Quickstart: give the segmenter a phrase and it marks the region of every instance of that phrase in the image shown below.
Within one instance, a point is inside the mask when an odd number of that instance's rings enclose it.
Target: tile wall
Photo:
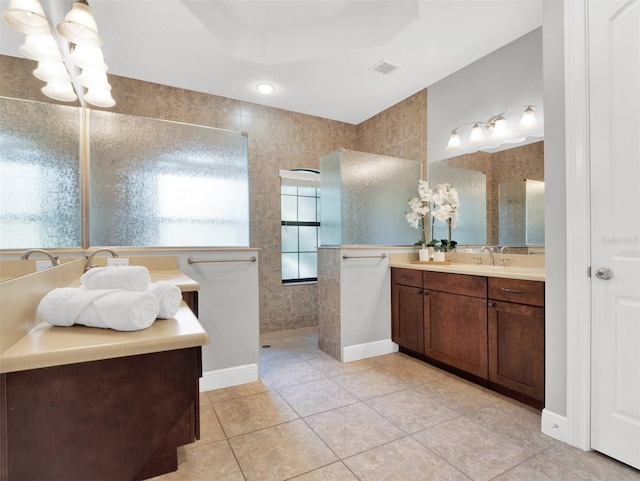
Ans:
[[[265,332],[316,325],[318,316],[317,299],[317,285],[283,286],[280,277],[280,211],[279,170],[300,167],[318,168],[320,156],[339,148],[343,148],[419,160],[426,165],[426,88],[362,123],[358,126],[241,101],[117,76],[109,76],[116,105],[108,111],[190,123],[247,132],[249,140],[250,217],[251,221],[250,246],[260,248],[260,331]],[[37,63],[24,59],[0,55],[0,96],[57,103],[39,92],[44,84],[31,74]]]

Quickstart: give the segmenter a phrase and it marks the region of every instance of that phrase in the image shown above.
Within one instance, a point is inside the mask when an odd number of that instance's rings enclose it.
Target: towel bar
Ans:
[[[343,254],[342,258],[345,259],[360,259],[375,258],[379,258],[383,259],[387,257],[387,254],[384,253],[380,255],[364,256],[352,256],[345,254]]]
[[[236,262],[254,262],[257,260],[255,256],[253,256],[248,259],[235,259],[213,260],[198,260],[190,256],[187,260],[188,264],[209,263],[213,263]]]

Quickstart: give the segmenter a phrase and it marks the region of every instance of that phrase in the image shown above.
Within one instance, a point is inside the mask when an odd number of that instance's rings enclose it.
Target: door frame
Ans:
[[[566,306],[567,348],[567,443],[585,450],[590,450],[591,402],[591,305],[583,301],[591,298],[591,283],[586,271],[591,264],[590,151],[588,34],[588,0],[564,1],[565,62],[566,206],[566,260],[567,272],[566,276],[567,302]]]

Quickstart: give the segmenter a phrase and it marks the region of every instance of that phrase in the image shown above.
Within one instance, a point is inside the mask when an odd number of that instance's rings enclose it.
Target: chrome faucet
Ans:
[[[502,246],[500,249],[500,254],[503,254],[510,253],[510,249],[509,246]]]
[[[91,265],[91,263],[95,255],[100,252],[105,251],[103,252],[108,252],[115,258],[119,257],[119,253],[114,249],[106,248],[102,248],[96,250],[90,254],[87,258],[87,260],[84,269],[85,273],[87,271],[93,267],[98,267],[95,265]]]
[[[54,257],[52,254],[45,250],[41,249],[31,249],[24,252],[21,258],[22,260],[26,260],[29,259],[30,255],[34,253],[41,253],[48,257],[52,263],[52,267],[54,266],[58,266],[59,264],[58,257]]]
[[[481,253],[485,251],[486,249],[489,253],[492,267],[493,266],[495,266],[495,262],[493,250],[489,247],[487,246],[483,246],[480,252]]]

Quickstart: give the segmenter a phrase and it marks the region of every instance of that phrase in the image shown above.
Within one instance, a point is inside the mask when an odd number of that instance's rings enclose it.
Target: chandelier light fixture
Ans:
[[[81,103],[85,102],[98,107],[111,107],[115,105],[106,73],[108,68],[104,61],[101,47],[103,42],[98,32],[98,28],[92,10],[86,0],[74,2],[71,9],[53,32],[39,0],[11,0],[9,7],[3,14],[3,20],[13,29],[25,35],[25,42],[18,50],[27,58],[38,62],[38,66],[33,72],[34,76],[47,84],[40,90],[48,97],[65,102],[72,102],[79,99]]]
[[[449,138],[446,148],[447,151],[465,153],[474,152],[478,150],[494,149],[503,144],[510,144],[524,141],[527,137],[540,138],[544,135],[539,127],[535,111],[535,105],[525,105],[509,109],[492,117],[487,121],[476,121],[463,124],[450,131]],[[523,113],[517,120],[511,113],[518,111]],[[469,130],[468,134],[462,135],[465,130]]]

